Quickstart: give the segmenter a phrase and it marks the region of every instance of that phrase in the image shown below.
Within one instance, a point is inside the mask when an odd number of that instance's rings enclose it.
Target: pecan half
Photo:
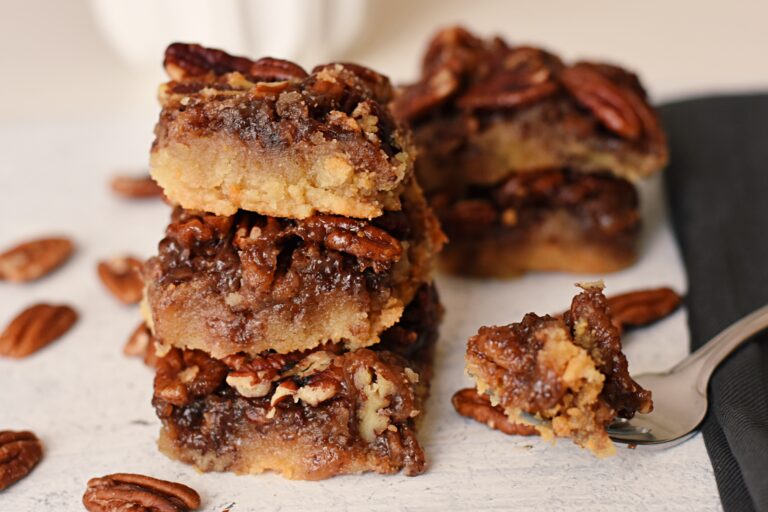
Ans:
[[[197,509],[200,505],[200,497],[195,490],[185,485],[137,474],[117,473],[98,478],[93,478],[89,480],[86,491],[83,497],[83,504],[88,511],[95,512],[145,511],[150,512],[183,512]]]
[[[110,183],[110,187],[114,193],[125,198],[136,199],[140,198],[163,197],[163,189],[148,175],[136,176],[119,175],[113,178]]]
[[[499,64],[491,66],[493,70],[491,74],[478,81],[465,92],[457,101],[459,106],[469,109],[490,109],[515,107],[538,101],[556,93],[560,89],[554,73],[562,68],[562,63],[557,57],[542,50],[529,47],[520,47],[507,50],[499,56],[494,56],[494,60],[500,60]]]
[[[489,427],[511,435],[536,435],[538,431],[532,426],[511,422],[499,407],[494,407],[490,402],[486,396],[478,394],[475,388],[466,388],[455,393],[452,398],[452,403],[456,411],[461,415],[485,424]]]
[[[42,457],[42,445],[36,436],[30,431],[0,431],[0,491],[4,490],[27,475],[38,464]]]
[[[154,340],[151,331],[143,321],[134,330],[124,346],[123,353],[128,356],[132,356],[141,357],[148,366],[154,367],[157,361],[156,352],[154,348]]]
[[[679,307],[683,298],[675,291],[666,287],[662,288],[639,290],[613,296],[607,299],[609,309],[613,321],[620,329],[651,324],[669,315]]]
[[[399,241],[387,232],[365,221],[330,215],[318,215],[303,221],[303,226],[311,238],[315,239],[322,236],[323,241],[328,248],[348,253],[358,258],[365,258],[377,262],[397,262],[402,254],[402,247]]]
[[[15,318],[0,335],[0,355],[15,358],[23,358],[43,348],[67,332],[77,320],[78,316],[74,309],[66,305],[36,304],[26,309]]]
[[[336,396],[341,390],[341,384],[335,379],[326,375],[311,379],[311,382],[299,389],[296,394],[296,398],[313,407]]]
[[[164,63],[165,70],[171,78],[178,81],[196,77],[203,77],[211,72],[215,75],[222,75],[236,71],[256,81],[279,81],[293,79],[304,79],[307,75],[305,70],[292,62],[271,58],[263,58],[253,62],[247,58],[230,55],[220,50],[206,48],[196,44],[173,43],[166,49]]]
[[[450,96],[458,90],[460,82],[457,76],[448,69],[441,69],[421,81],[400,90],[396,98],[391,105],[392,111],[396,118],[408,121],[418,117],[444,102]]]
[[[653,289],[643,289],[612,296],[606,298],[612,323],[618,330],[620,335],[627,328],[645,326],[661,320],[675,311],[682,302],[682,297],[672,289],[667,287]],[[562,312],[554,316],[562,317],[566,313]]]
[[[74,245],[70,239],[64,238],[44,238],[24,242],[0,254],[0,278],[12,282],[25,282],[34,280],[44,276],[56,269],[69,259],[74,249]]]
[[[126,304],[134,304],[139,302],[142,297],[144,284],[141,275],[142,262],[137,258],[129,256],[120,256],[109,260],[100,262],[97,267],[97,271],[100,278],[103,283],[107,288],[117,299]]]
[[[195,350],[181,350],[173,347],[169,352],[157,361],[157,371],[155,377],[154,395],[156,399],[178,406],[186,405],[190,401],[198,397],[210,394],[225,381],[228,371],[227,366],[220,361],[209,357],[205,353]]]
[[[561,82],[576,99],[593,113],[603,125],[625,139],[634,140],[640,137],[643,132],[643,125],[636,109],[638,102],[631,97],[634,93],[628,89],[617,84],[601,73],[598,66],[588,63],[578,63],[562,70],[560,77]]]
[[[452,27],[440,31],[431,41],[422,61],[422,79],[418,82],[402,89],[390,108],[398,119],[411,121],[430,111],[457,93],[462,86],[465,76],[477,67],[479,58],[486,50],[484,42],[460,27]]]

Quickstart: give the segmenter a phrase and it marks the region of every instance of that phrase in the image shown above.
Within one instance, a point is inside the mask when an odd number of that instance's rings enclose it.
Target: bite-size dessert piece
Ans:
[[[417,184],[411,179],[402,195],[402,209],[387,212],[371,221],[319,214],[301,220],[271,217],[243,211],[229,217],[176,209],[159,248],[159,254],[147,262],[145,269],[148,322],[160,344],[205,351],[217,359],[240,352],[257,355],[267,350],[283,353],[309,349],[328,342],[343,342],[346,348],[352,350],[378,343],[380,333],[396,323],[420,286],[431,280],[434,256],[442,244],[444,237]]]
[[[433,287],[423,286],[400,322],[382,335],[383,341],[373,347],[346,352],[340,344],[329,343],[309,351],[280,354],[269,351],[256,356],[237,354],[217,360],[201,351],[174,348],[157,363],[153,403],[163,424],[159,443],[161,451],[171,457],[193,465],[201,471],[229,471],[240,473],[277,472],[288,478],[316,480],[344,474],[365,472],[419,474],[427,467],[424,452],[416,437],[417,421],[422,417],[429,388],[432,353],[442,312]]]
[[[483,327],[468,342],[466,357],[468,373],[476,380],[478,394],[488,394],[492,406],[500,408],[511,424],[532,425],[544,438],[567,437],[601,457],[614,453],[615,449],[606,431],[614,417],[631,418],[637,413],[649,413],[652,409],[651,393],[635,382],[629,374],[627,360],[622,352],[619,331],[613,322],[600,284],[582,284],[583,291],[574,298],[570,310],[561,317],[539,316],[529,312],[521,322],[503,326]],[[460,396],[454,402],[467,404],[468,397]]]
[[[499,38],[483,40],[460,28],[450,28],[437,33],[425,53],[420,81],[403,88],[390,107],[397,117],[411,126],[418,151],[416,173],[451,240],[441,259],[445,271],[484,277],[506,277],[530,270],[558,270],[591,273],[611,272],[630,265],[635,261],[639,224],[637,193],[632,181],[654,173],[666,165],[668,154],[665,133],[636,75],[613,65],[584,62],[567,64],[543,49],[510,45]]]
[[[403,131],[386,108],[393,94],[388,78],[359,65],[334,63],[315,67],[310,74],[294,63],[268,58],[254,61],[197,45],[176,43],[167,48],[163,65],[172,80],[160,87],[159,97],[162,108],[151,153],[151,173],[169,200],[186,208],[230,216],[240,209],[278,217],[305,218],[317,212],[360,218],[372,218],[399,207],[400,191],[413,170],[414,151],[408,131]]]

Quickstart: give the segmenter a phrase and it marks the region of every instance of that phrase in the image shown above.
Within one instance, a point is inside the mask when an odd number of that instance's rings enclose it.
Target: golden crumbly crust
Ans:
[[[402,184],[412,174],[414,154],[409,132],[400,127],[385,107],[393,92],[387,78],[368,69],[352,64],[330,64],[317,67],[309,74],[293,63],[271,59],[253,61],[195,45],[173,44],[166,50],[165,66],[172,80],[161,87],[159,96],[162,109],[151,154],[151,174],[170,200],[186,208],[230,216],[240,209],[278,217],[305,218],[317,212],[369,219],[398,208]]]
[[[635,75],[619,67],[600,63],[583,62],[564,64],[557,56],[540,49],[522,46],[510,46],[500,38],[481,40],[463,29],[456,27],[443,30],[434,37],[425,53],[420,81],[403,89],[393,103],[393,112],[412,126],[419,153],[417,172],[427,191],[455,182],[484,185],[493,184],[513,173],[568,167],[588,172],[609,171],[628,179],[635,179],[656,172],[666,164],[668,156],[666,138],[656,113],[648,103],[644,89]]]
[[[431,358],[441,312],[434,289],[424,286],[400,323],[383,335],[384,341],[371,350],[344,351],[341,345],[330,344],[308,352],[283,355],[268,353],[254,357],[241,355],[215,360],[202,352],[174,349],[158,362],[153,404],[163,423],[159,444],[161,451],[171,457],[193,465],[201,471],[230,471],[241,474],[274,471],[287,478],[317,480],[338,475],[371,471],[387,474],[403,471],[407,475],[420,475],[426,468],[425,455],[415,435],[418,420],[423,416],[431,375]]]
[[[447,273],[483,278],[514,278],[528,272],[543,271],[551,271],[586,274],[603,274],[619,271],[634,264],[637,257],[635,243],[630,244],[590,241],[555,226],[559,224],[563,226],[572,227],[568,221],[557,222],[556,217],[548,225],[547,231],[554,230],[563,235],[545,240],[535,232],[523,240],[508,241],[489,235],[477,240],[452,239],[441,253],[438,268]]]
[[[147,302],[151,313],[150,324],[157,339],[164,344],[205,351],[217,358],[239,352],[258,354],[268,349],[281,353],[308,349],[329,341],[343,341],[350,350],[378,343],[380,333],[397,322],[403,311],[421,285],[430,281],[434,258],[443,243],[443,236],[416,183],[412,179],[403,192],[403,209],[369,221],[319,215],[302,220],[278,219],[240,211],[235,217],[213,216],[177,210],[160,247],[159,255],[148,262],[145,268]]]
[[[501,409],[512,424],[530,424],[524,413],[545,421],[534,426],[544,438],[567,437],[601,457],[614,453],[614,448],[605,429],[616,414],[629,419],[637,412],[646,413],[652,410],[651,395],[630,378],[626,359],[623,355],[618,331],[611,319],[601,285],[584,285],[584,291],[575,298],[570,311],[562,319],[528,313],[521,322],[504,326],[484,327],[467,342],[467,370],[476,380],[478,393],[488,395],[495,410],[483,408],[486,417]],[[481,417],[476,411],[482,404],[471,407],[471,397],[464,397],[465,412],[473,417]]]

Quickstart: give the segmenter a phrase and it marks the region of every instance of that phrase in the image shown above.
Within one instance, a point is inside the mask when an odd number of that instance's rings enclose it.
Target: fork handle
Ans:
[[[696,385],[699,392],[705,395],[710,377],[719,364],[738,347],[757,333],[768,327],[768,304],[745,316],[722,331],[700,348],[675,366],[671,371],[675,372],[682,371],[695,371],[698,375]]]

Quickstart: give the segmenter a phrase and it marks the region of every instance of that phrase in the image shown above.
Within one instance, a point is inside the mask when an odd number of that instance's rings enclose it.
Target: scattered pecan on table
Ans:
[[[39,462],[43,456],[42,445],[36,436],[30,431],[0,431],[0,492],[29,474]]]
[[[129,256],[122,256],[99,262],[97,269],[98,275],[103,283],[112,293],[116,298],[125,304],[134,304],[139,302],[142,297],[144,283],[141,274],[142,263],[139,259]]]
[[[77,312],[68,305],[51,305],[42,303],[31,306],[20,313],[7,327],[0,335],[0,355],[15,358],[23,358],[43,348],[67,332],[74,324],[78,318]]]
[[[6,280],[12,282],[25,282],[38,279],[48,274],[66,262],[74,251],[74,244],[70,239],[61,237],[45,238],[26,241],[0,254],[0,280]]]
[[[197,509],[200,505],[200,497],[196,491],[185,485],[136,474],[122,473],[117,473],[89,480],[86,491],[83,497],[83,504],[89,512],[116,512],[132,510],[141,511],[174,512],[184,512]]]
[[[128,356],[134,356],[142,358],[145,364],[151,367],[156,366],[157,358],[154,343],[153,335],[147,325],[142,321],[134,330],[128,339],[123,349],[123,353]]]
[[[608,304],[613,321],[620,331],[628,327],[637,327],[648,325],[664,318],[676,310],[682,302],[682,297],[672,289],[667,287],[639,290],[608,297]]]
[[[136,199],[144,198],[163,197],[163,190],[148,174],[137,176],[120,175],[113,178],[110,183],[110,187],[114,193],[125,198]]]

